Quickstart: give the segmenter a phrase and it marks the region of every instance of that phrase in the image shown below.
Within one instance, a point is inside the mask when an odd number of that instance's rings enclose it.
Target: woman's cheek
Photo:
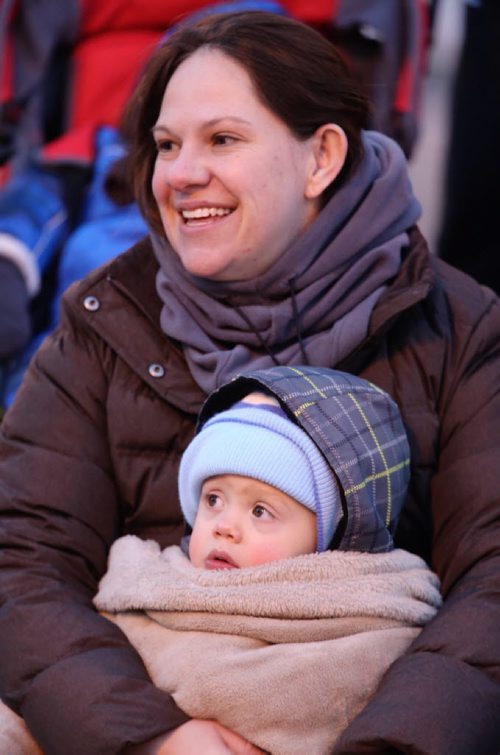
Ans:
[[[159,198],[159,194],[160,182],[158,174],[159,172],[156,163],[153,173],[151,184],[152,192],[155,199],[158,203]]]

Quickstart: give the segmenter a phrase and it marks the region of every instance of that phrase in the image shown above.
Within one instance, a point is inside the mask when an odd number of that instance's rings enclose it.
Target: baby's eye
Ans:
[[[260,504],[256,504],[252,510],[252,514],[257,518],[262,519],[262,518],[267,519],[272,519],[273,515],[264,506]]]
[[[214,493],[211,493],[206,496],[207,503],[209,507],[214,507],[219,503],[220,499],[218,495]]]
[[[221,493],[210,484],[205,483],[202,487],[200,495],[200,505],[209,510],[214,510],[218,511],[222,509],[224,505],[224,501]]]

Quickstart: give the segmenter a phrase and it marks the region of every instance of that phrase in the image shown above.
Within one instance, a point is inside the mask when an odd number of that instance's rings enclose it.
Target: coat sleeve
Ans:
[[[0,364],[4,361],[16,356],[27,344],[31,335],[31,328],[29,314],[29,299],[26,285],[16,265],[3,258],[0,250]]]
[[[105,568],[109,546],[120,531],[120,508],[106,429],[106,393],[115,355],[92,334],[74,326],[66,314],[64,325],[47,339],[31,365],[26,378],[0,429],[0,693],[3,700],[24,718],[33,735],[45,751],[55,755],[120,752],[125,744],[144,742],[185,722],[186,718],[168,695],[154,687],[139,657],[118,628],[96,613],[91,601]]]
[[[444,319],[455,311],[448,344],[440,333],[441,351],[446,352],[440,385],[434,386],[439,417],[438,462],[432,481],[433,567],[441,577],[444,603],[437,615],[424,629],[409,651],[391,667],[373,699],[347,729],[336,745],[335,753],[401,752],[422,755],[472,755],[498,755],[500,748],[500,301],[485,289],[480,295],[468,286],[462,293],[462,304],[446,302],[439,327],[446,331]],[[481,310],[470,302],[471,296],[482,300]],[[471,319],[470,311],[475,309],[477,314]]]

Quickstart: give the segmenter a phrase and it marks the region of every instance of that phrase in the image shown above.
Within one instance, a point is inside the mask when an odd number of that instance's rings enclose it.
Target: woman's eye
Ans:
[[[225,134],[217,134],[213,137],[213,141],[215,145],[221,146],[225,146],[234,142],[235,138],[229,135]]]
[[[164,139],[165,140],[157,141],[156,144],[156,148],[158,152],[171,152],[174,148],[174,142],[170,140]]]
[[[208,506],[212,508],[216,506],[220,500],[218,495],[214,494],[208,494],[206,498]]]

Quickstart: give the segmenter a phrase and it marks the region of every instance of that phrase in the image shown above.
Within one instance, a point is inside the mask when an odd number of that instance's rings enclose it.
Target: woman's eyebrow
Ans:
[[[242,124],[251,125],[248,120],[238,116],[230,115],[225,116],[219,116],[215,118],[209,120],[204,123],[205,126],[212,127],[217,125],[223,122],[234,122]]]
[[[170,132],[168,128],[166,126],[159,124],[155,124],[150,130],[153,135],[157,132],[166,132],[164,133]]]
[[[222,123],[232,122],[245,125],[251,125],[250,121],[241,117],[232,115],[225,116],[218,116],[203,122],[200,124],[202,127],[209,128],[216,126]],[[171,129],[165,124],[157,123],[151,129],[152,134],[158,131],[171,133]]]

